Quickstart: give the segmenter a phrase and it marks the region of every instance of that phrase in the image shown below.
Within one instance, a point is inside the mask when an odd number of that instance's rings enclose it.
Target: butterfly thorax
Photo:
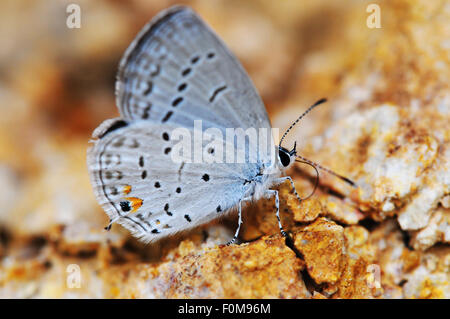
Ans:
[[[296,151],[294,146],[293,150],[290,151],[282,147],[277,146],[277,150],[278,154],[276,162],[269,165],[262,165],[258,173],[252,180],[253,187],[248,191],[252,197],[256,200],[262,197],[265,191],[275,184],[277,179],[290,167],[295,160]]]
[[[249,188],[247,191],[247,196],[253,197],[254,201],[260,199],[269,187],[274,184],[275,180],[281,176],[282,170],[275,164],[268,166],[262,165],[259,171],[249,182]]]

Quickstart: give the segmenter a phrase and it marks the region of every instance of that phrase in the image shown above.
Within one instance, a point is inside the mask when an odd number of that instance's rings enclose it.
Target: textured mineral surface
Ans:
[[[139,242],[117,224],[108,232],[103,229],[109,221],[94,198],[86,169],[86,147],[93,129],[105,119],[117,116],[114,98],[114,79],[120,57],[139,29],[156,13],[173,4],[169,1],[79,1],[83,17],[80,30],[66,27],[66,7],[62,3],[46,1],[3,1],[0,5],[0,96],[0,275],[0,298],[389,298],[450,298],[450,23],[450,3],[446,1],[406,0],[378,1],[381,25],[374,29],[369,22],[368,1],[250,1],[187,1],[213,28],[243,63],[265,102],[273,126],[282,131],[311,104],[325,96],[329,101],[301,120],[282,145],[291,149],[295,140],[300,154],[355,181],[358,187],[352,187],[321,170],[318,187],[313,195],[299,204],[288,183],[279,186],[282,223],[290,236],[283,238],[279,232],[273,201],[261,200],[245,207],[239,242],[230,246],[223,246],[233,235],[238,222],[235,214],[171,238],[147,246]],[[314,188],[316,172],[306,165],[298,164],[289,171],[301,197],[306,198]]]

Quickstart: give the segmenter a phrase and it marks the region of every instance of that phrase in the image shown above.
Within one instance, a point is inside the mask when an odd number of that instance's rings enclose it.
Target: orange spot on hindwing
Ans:
[[[125,185],[123,189],[123,193],[126,195],[127,195],[131,192],[132,188],[131,185]]]
[[[142,205],[143,204],[143,200],[139,198],[133,197],[126,197],[128,198],[124,198],[130,203],[132,209],[131,212],[132,213],[136,212]]]

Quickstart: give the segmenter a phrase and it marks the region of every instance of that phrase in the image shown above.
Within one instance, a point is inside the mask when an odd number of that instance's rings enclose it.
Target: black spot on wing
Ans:
[[[172,106],[175,107],[179,105],[183,100],[183,97],[178,97],[172,102]]]
[[[123,146],[126,139],[125,137],[121,137],[117,139],[112,145],[113,147],[118,148],[122,147]]]
[[[121,128],[128,126],[128,124],[126,121],[122,120],[117,120],[107,129],[99,136],[100,139],[107,135],[109,133]]]
[[[150,81],[148,81],[147,84],[147,88],[144,90],[143,95],[147,96],[148,95],[152,92],[153,87],[153,83]]]
[[[172,212],[169,211],[169,205],[170,204],[166,203],[164,208],[164,212],[165,211],[167,215],[171,216],[173,215]]]
[[[117,195],[118,195],[118,191],[116,187],[112,186],[110,188],[110,194],[114,196]]]
[[[131,210],[131,207],[129,201],[122,201],[121,203],[120,201],[120,206],[122,211],[127,212]]]
[[[173,113],[174,112],[171,111],[167,112],[167,113],[162,120],[163,123],[168,121],[172,115]]]
[[[183,75],[181,76],[186,76],[191,72],[191,68],[187,68],[183,70],[181,74]]]
[[[200,58],[199,56],[195,56],[191,59],[191,63],[194,64],[198,62]]]
[[[152,105],[151,104],[150,102],[143,110],[142,119],[148,119],[149,117],[149,113]]]
[[[209,99],[209,102],[213,103],[215,99],[219,93],[227,88],[226,84],[225,86],[224,84],[223,86],[216,88],[213,93]]]
[[[183,83],[178,86],[178,91],[180,92],[185,90],[187,86],[187,84],[185,83]]]

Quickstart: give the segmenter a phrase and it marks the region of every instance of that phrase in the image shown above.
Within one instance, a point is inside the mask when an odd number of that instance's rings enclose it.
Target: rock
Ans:
[[[331,219],[343,224],[352,225],[356,224],[365,217],[359,210],[347,201],[342,200],[337,198],[333,196],[318,196],[323,204],[324,205],[325,215]]]
[[[383,291],[381,285],[379,276],[381,272],[380,266],[376,264],[375,254],[376,250],[369,242],[369,233],[365,228],[358,226],[351,226],[344,229],[345,246],[343,258],[343,270],[339,279],[335,284],[330,284],[324,289],[328,291],[337,291],[331,295],[334,298],[373,298],[380,297]]]
[[[339,278],[344,266],[343,260],[344,248],[344,228],[324,218],[318,218],[315,222],[305,227],[300,231],[295,234],[295,246],[304,257],[306,264],[306,268],[310,276],[317,284],[328,283],[335,283]]]
[[[134,269],[127,271],[126,284],[117,281],[119,287],[126,286],[127,290],[118,289],[120,295],[111,297],[125,297],[148,298],[149,296],[159,298],[305,298],[310,296],[300,273],[303,267],[301,260],[297,259],[294,252],[285,246],[283,237],[278,236],[274,238],[265,237],[255,242],[238,246],[225,246],[212,248],[204,250],[195,250],[193,246],[175,259],[162,264],[157,267],[150,265],[140,265]]]
[[[424,228],[412,234],[411,245],[416,249],[421,250],[425,250],[437,243],[441,242],[444,243],[450,243],[450,210],[447,208],[438,208],[434,213],[430,219],[428,225]]]
[[[423,257],[424,262],[412,272],[406,276],[406,282],[403,289],[404,298],[439,298],[448,299],[450,296],[450,288],[449,283],[450,275],[450,247],[444,247],[437,247],[426,252]]]
[[[311,222],[315,220],[319,215],[323,215],[324,213],[321,201],[315,198],[310,198],[304,201],[303,201],[301,205],[294,206],[294,207],[298,207],[297,209],[293,209],[294,213],[294,221],[299,222],[305,223],[306,222]]]

